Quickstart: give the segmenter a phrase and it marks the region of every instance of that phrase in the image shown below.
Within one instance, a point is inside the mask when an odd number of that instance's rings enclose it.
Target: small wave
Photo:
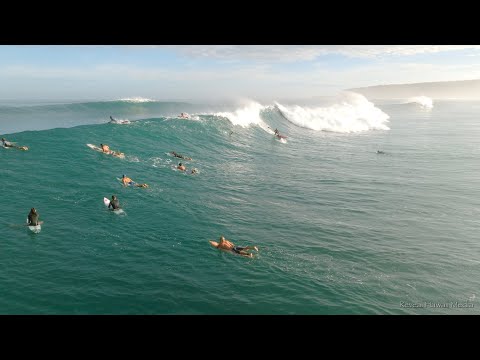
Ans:
[[[432,109],[433,107],[433,100],[430,98],[426,96],[415,96],[417,97],[412,97],[406,100],[406,104],[414,103],[419,105],[426,109]]]
[[[156,100],[151,99],[147,98],[137,97],[133,97],[131,98],[122,98],[115,101],[119,101],[135,103],[154,102],[156,102]]]

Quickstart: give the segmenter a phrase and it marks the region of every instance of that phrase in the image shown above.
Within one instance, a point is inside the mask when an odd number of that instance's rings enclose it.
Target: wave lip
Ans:
[[[360,94],[348,91],[340,93],[333,105],[321,107],[284,106],[276,101],[275,106],[287,120],[298,126],[319,131],[327,131],[343,133],[361,132],[371,130],[389,130],[387,124],[389,116]]]
[[[414,103],[418,104],[424,108],[428,109],[432,109],[433,107],[433,101],[431,98],[421,95],[423,96],[418,96],[409,98],[405,103],[407,104]]]

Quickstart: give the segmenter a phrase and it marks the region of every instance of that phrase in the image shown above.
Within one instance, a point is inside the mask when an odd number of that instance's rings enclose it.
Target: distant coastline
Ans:
[[[351,91],[359,93],[365,96],[369,99],[395,99],[406,98],[416,96],[427,96],[434,99],[476,100],[480,99],[480,79],[475,80],[452,81],[436,82],[431,82],[404,84],[400,84],[380,85],[365,87],[347,89],[347,91]]]

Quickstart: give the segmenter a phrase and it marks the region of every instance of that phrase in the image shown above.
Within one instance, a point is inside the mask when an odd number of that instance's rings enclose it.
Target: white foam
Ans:
[[[136,103],[152,102],[156,102],[156,100],[151,99],[147,98],[137,97],[134,97],[130,98],[124,98],[117,100],[120,101]]]
[[[266,125],[260,117],[260,111],[264,109],[265,107],[258,103],[252,101],[241,107],[232,112],[220,112],[214,113],[214,115],[226,118],[234,125],[238,125],[243,127],[247,127],[251,125]]]
[[[277,107],[282,113],[287,120],[298,126],[319,131],[328,131],[344,133],[358,132],[372,130],[389,130],[388,123],[389,116],[369,101],[363,95],[356,93],[346,91],[337,96],[333,105],[321,107],[304,107],[296,105],[290,106],[284,106],[279,103],[275,103]]]
[[[415,96],[417,97],[412,97],[407,100],[406,103],[415,103],[420,105],[424,108],[428,109],[432,109],[433,107],[433,100],[430,98],[426,96]]]

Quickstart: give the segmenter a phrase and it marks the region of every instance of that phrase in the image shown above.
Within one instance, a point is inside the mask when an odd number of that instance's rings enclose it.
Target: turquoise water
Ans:
[[[387,130],[371,130],[352,133],[317,131],[296,125],[269,108],[259,113],[264,122],[288,135],[288,143],[281,143],[259,125],[239,126],[222,116],[199,112],[193,121],[167,117],[184,110],[195,113],[194,105],[170,104],[168,110],[157,104],[136,104],[119,109],[112,105],[84,104],[25,107],[0,107],[0,129],[8,140],[30,147],[27,152],[0,148],[1,192],[0,289],[0,314],[454,314],[479,314],[480,250],[478,232],[480,209],[480,149],[478,145],[480,102],[439,102],[429,111],[410,104],[376,105],[390,117]],[[260,251],[252,260],[213,249],[207,241],[223,235],[237,245],[257,245]],[[192,157],[186,168],[198,168],[199,175],[187,175],[171,168],[179,162],[166,154],[172,150]],[[36,207],[44,224],[40,234],[33,234],[22,225],[31,207]],[[85,144],[106,144],[127,154],[123,160],[90,150]],[[102,199],[116,194],[127,215],[121,217],[105,209]],[[467,302],[470,308],[403,307],[401,302],[413,304]],[[116,178],[125,173],[137,182],[150,184],[149,189],[123,188]],[[100,123],[119,112],[134,121],[129,126]],[[34,123],[42,130],[19,132]],[[39,118],[29,120],[33,111]],[[47,129],[58,126],[75,127]]]

